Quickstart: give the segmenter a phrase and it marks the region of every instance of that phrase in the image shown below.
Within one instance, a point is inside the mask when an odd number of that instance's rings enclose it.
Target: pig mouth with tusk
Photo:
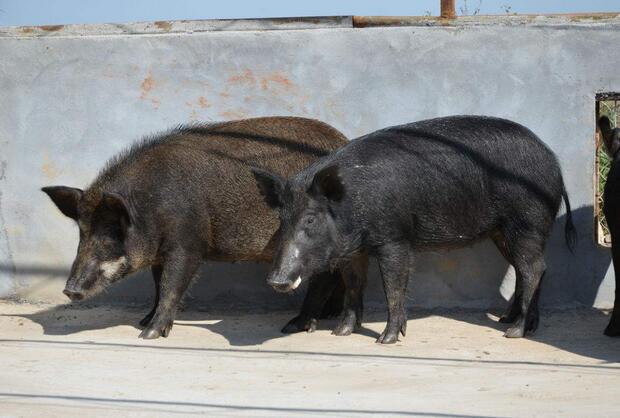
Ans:
[[[295,291],[299,287],[302,282],[302,277],[298,276],[294,281],[289,280],[283,281],[274,281],[268,280],[269,285],[273,287],[273,289],[279,293],[291,293]]]

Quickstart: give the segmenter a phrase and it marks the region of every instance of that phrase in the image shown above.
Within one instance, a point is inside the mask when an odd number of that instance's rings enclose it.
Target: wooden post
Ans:
[[[456,17],[455,6],[455,0],[440,0],[441,8],[441,18],[448,19],[453,19]]]

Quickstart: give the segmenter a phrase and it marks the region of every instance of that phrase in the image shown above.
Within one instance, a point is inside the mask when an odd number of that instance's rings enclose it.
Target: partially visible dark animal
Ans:
[[[249,166],[262,167],[283,176],[291,175],[346,143],[346,139],[340,132],[326,124],[315,120],[291,117],[265,117],[204,125],[183,126],[144,140],[112,159],[86,190],[62,186],[43,188],[63,214],[75,220],[79,226],[80,242],[64,292],[73,302],[91,297],[128,274],[146,267],[151,268],[156,287],[155,307],[140,323],[145,327],[140,336],[148,339],[168,336],[180,301],[203,260],[232,261],[250,260],[268,262],[272,260],[277,240],[278,218],[260,196]],[[300,315],[289,322],[283,331],[314,330],[318,315],[339,313],[342,305],[343,287],[339,288],[340,272],[320,272],[311,284]]]
[[[612,161],[604,189],[603,199],[604,203],[603,211],[610,231],[612,242],[612,258],[614,267],[616,286],[614,308],[610,321],[604,332],[605,335],[615,337],[620,336],[620,161],[620,128],[612,128],[610,120],[604,116],[599,119],[598,124],[606,150]]]
[[[388,306],[388,325],[376,341],[393,344],[406,329],[405,295],[414,252],[463,246],[485,238],[491,238],[501,253],[516,270],[516,291],[512,306],[500,321],[513,324],[506,332],[506,337],[521,337],[537,328],[539,321],[537,302],[540,282],[545,271],[544,248],[562,200],[566,204],[567,216],[565,229],[567,241],[571,247],[575,237],[569,203],[558,162],[553,153],[527,128],[507,120],[477,116],[454,116],[434,119],[383,129],[352,141],[334,153],[319,160],[287,181],[276,174],[255,170],[258,183],[269,204],[279,208],[281,220],[281,239],[268,281],[277,291],[289,291],[298,280],[332,269],[368,253],[378,259]],[[343,318],[334,332],[339,335],[347,335],[361,324],[364,276],[350,275],[345,277],[345,302]]]

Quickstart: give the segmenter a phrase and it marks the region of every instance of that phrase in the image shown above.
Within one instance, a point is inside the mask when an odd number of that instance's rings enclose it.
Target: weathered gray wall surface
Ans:
[[[567,250],[563,240],[564,216],[561,212],[547,250],[548,269],[543,289],[546,306],[580,303],[608,308],[613,300],[613,277],[608,250],[597,248],[593,238],[595,92],[620,90],[620,22],[618,18],[582,21],[573,19],[510,21],[427,26],[352,28],[346,17],[325,23],[315,22],[303,30],[292,24],[260,30],[260,26],[237,24],[230,28],[160,22],[147,31],[142,27],[17,28],[0,32],[0,296],[49,301],[65,301],[61,291],[77,247],[77,228],[38,190],[45,185],[86,186],[106,160],[142,136],[185,122],[223,120],[265,115],[298,115],[322,119],[338,128],[351,138],[386,126],[449,114],[484,114],[509,118],[529,127],[557,153],[562,166],[580,238],[574,255]],[[512,292],[514,274],[490,242],[457,251],[419,255],[410,286],[410,306],[496,306]],[[208,306],[246,304],[259,308],[294,305],[300,300],[273,293],[264,282],[267,267],[253,264],[207,264],[191,295]],[[145,275],[126,279],[101,299],[108,301],[131,302],[146,300],[152,293],[151,283]],[[367,297],[371,303],[384,299],[374,267]]]

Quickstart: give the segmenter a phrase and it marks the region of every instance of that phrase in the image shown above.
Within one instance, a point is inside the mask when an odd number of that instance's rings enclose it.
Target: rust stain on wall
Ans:
[[[211,105],[208,101],[204,96],[200,96],[198,100],[198,103],[200,107],[204,109],[208,107],[211,107]]]
[[[142,92],[140,99],[144,100],[154,87],[155,86],[155,82],[153,78],[151,70],[149,70],[146,77],[145,78],[141,84],[141,88]]]
[[[286,76],[281,73],[274,73],[269,75],[262,78],[261,81],[261,88],[264,90],[268,89],[269,85],[275,85],[289,91],[295,88],[295,86]]]
[[[152,104],[154,109],[157,110],[162,102],[158,98],[149,96],[156,85],[156,83],[152,75],[152,72],[149,68],[147,75],[144,79],[141,84],[141,92],[140,99],[143,100],[149,99]]]
[[[298,113],[300,108],[304,107],[304,113],[307,109],[302,105],[297,105],[297,97],[301,94],[300,89],[288,76],[285,72],[281,71],[269,72],[262,72],[247,68],[241,71],[230,73],[225,86],[218,94],[221,99],[227,99],[231,97],[237,98],[245,103],[272,103],[271,101],[275,99],[290,113]],[[247,117],[247,111],[242,108],[225,109],[218,115],[227,119],[238,119],[243,117]],[[221,102],[217,102],[218,106]]]
[[[259,87],[264,91],[268,91],[272,94],[277,95],[283,92],[292,93],[297,90],[297,86],[289,79],[285,73],[281,72],[276,72],[265,74],[256,74],[250,69],[246,69],[241,72],[233,73],[227,80],[228,87],[219,95],[222,97],[230,97],[228,89],[234,86],[243,86],[244,88]]]
[[[255,84],[256,82],[256,78],[253,73],[250,69],[246,69],[241,73],[237,73],[239,74],[232,75],[228,78],[228,82],[232,84]]]

